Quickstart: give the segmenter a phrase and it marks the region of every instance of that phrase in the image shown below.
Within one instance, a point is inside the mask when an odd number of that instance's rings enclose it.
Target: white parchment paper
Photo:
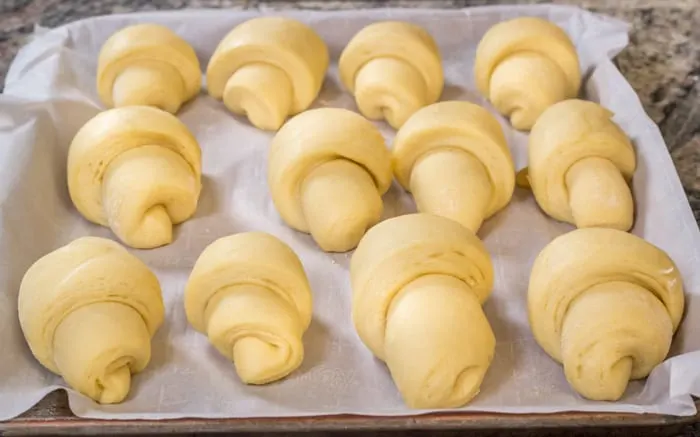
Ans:
[[[282,223],[271,202],[266,183],[266,156],[271,135],[228,113],[222,104],[203,94],[183,108],[178,116],[194,132],[203,149],[203,189],[197,215],[177,229],[174,244],[154,250],[132,251],[155,271],[162,283],[168,319],[154,338],[152,362],[145,372],[135,377],[129,398],[120,405],[100,406],[69,389],[70,405],[77,416],[96,418],[147,418],[297,416],[327,414],[404,415],[420,413],[405,408],[385,366],[374,358],[357,337],[350,320],[349,254],[326,254],[319,250],[309,236],[291,230]],[[498,341],[495,358],[477,398],[461,410],[533,413],[569,410],[643,412],[688,415],[696,412],[690,395],[700,393],[700,234],[658,127],[646,116],[636,95],[610,59],[628,43],[626,24],[567,6],[508,6],[445,11],[431,10],[376,10],[341,12],[284,12],[313,26],[329,45],[333,62],[321,94],[314,105],[356,109],[352,98],[341,88],[335,63],[343,47],[358,30],[374,21],[386,19],[408,20],[423,25],[433,34],[442,51],[447,78],[443,99],[469,100],[488,106],[475,90],[472,67],[477,41],[495,22],[521,15],[545,16],[563,27],[575,41],[586,77],[583,95],[616,112],[615,120],[635,142],[640,162],[633,182],[638,213],[634,233],[665,249],[677,264],[683,276],[687,297],[687,315],[674,342],[671,357],[645,381],[632,383],[620,403],[586,402],[568,387],[562,369],[535,344],[526,319],[526,294],[530,268],[538,252],[553,238],[573,228],[545,217],[527,192],[517,189],[508,208],[484,224],[479,233],[492,255],[497,275],[493,295],[484,307]],[[19,284],[26,269],[40,257],[78,237],[92,235],[114,238],[108,229],[90,224],[76,212],[67,195],[65,168],[68,145],[78,129],[101,110],[94,86],[98,48],[112,33],[129,24],[148,21],[166,24],[194,45],[204,67],[220,39],[236,25],[260,13],[218,10],[115,15],[82,21],[49,31],[40,29],[33,42],[21,51],[9,71],[5,92],[0,101],[0,420],[20,414],[52,390],[65,387],[63,380],[42,368],[32,357],[19,329],[16,306]],[[183,289],[194,262],[205,247],[219,237],[252,229],[272,233],[293,247],[305,265],[314,293],[314,320],[304,338],[306,357],[301,368],[283,381],[260,387],[244,386],[231,365],[210,346],[206,338],[187,325],[182,300]],[[386,218],[415,211],[411,198],[395,185],[384,198]],[[526,135],[512,130],[500,117],[518,168],[526,166]],[[395,132],[385,124],[378,123],[389,144]]]

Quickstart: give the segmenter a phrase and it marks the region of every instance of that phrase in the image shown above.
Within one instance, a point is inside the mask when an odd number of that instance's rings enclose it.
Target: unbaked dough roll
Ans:
[[[312,295],[301,262],[291,248],[273,236],[258,232],[250,232],[220,238],[207,247],[196,262],[185,291],[185,308],[188,320],[195,329],[205,334],[220,353],[233,362],[240,378],[247,384],[265,384],[285,377],[301,364],[304,354],[302,336],[310,324],[312,313]]]
[[[34,356],[44,367],[63,377],[69,386],[100,403],[119,403],[128,395],[131,383],[131,375],[142,371],[149,363],[151,356],[151,338],[164,320],[164,309],[159,282],[153,273],[139,260],[114,241],[92,237],[83,237],[46,255],[34,263],[26,272],[20,286],[18,301],[19,320],[26,340]]]
[[[666,253],[638,237],[619,230],[598,228],[576,230],[558,237],[545,247],[535,260],[530,279],[528,294],[528,304],[530,324],[536,340],[551,357],[563,364],[567,380],[578,393],[592,400],[617,400],[622,396],[630,379],[645,378],[654,367],[663,361],[668,353],[673,335],[681,320],[684,307],[684,298],[682,282],[678,269]]]
[[[558,101],[576,97],[579,91],[581,80],[579,62],[575,47],[565,32],[553,23],[543,19],[532,17],[522,17],[499,23],[490,28],[481,40],[477,48],[475,63],[475,78],[478,89],[501,113],[509,117],[513,126],[520,130],[529,130],[543,111]]]
[[[633,226],[634,202],[629,184],[636,166],[636,159],[633,147],[627,136],[611,119],[614,114],[596,103],[573,99],[557,103],[545,111],[532,129],[529,139],[529,158],[528,177],[531,188],[540,207],[553,218],[573,224],[578,227],[607,227],[627,231]]]
[[[412,192],[419,211],[444,216],[460,223],[476,233],[483,221],[505,207],[510,200],[514,189],[514,167],[512,158],[499,122],[486,110],[469,102],[451,101],[433,104],[417,111],[398,131],[393,144],[392,157],[394,173],[402,186]]]
[[[196,53],[190,45],[167,27],[154,24],[137,24],[125,28],[112,35],[102,46],[98,59],[97,88],[101,100],[108,108],[137,105],[153,106],[175,114],[182,104],[196,96],[200,92],[202,74]]]
[[[422,107],[437,101],[443,91],[444,79],[439,50],[431,35],[418,25],[403,22],[385,21],[368,25],[355,35],[343,51],[339,60],[339,70],[343,84],[355,97],[359,110],[365,117],[376,120],[385,119],[393,127],[397,129],[415,112]]]
[[[489,367],[495,351],[495,337],[481,306],[490,294],[493,284],[493,267],[489,256],[482,243],[473,233],[452,220],[428,214],[411,214],[387,220],[370,229],[360,243],[351,260],[351,281],[353,292],[352,316],[355,327],[364,344],[380,359],[386,362],[393,378],[407,405],[413,408],[446,408],[464,405],[477,395],[483,378]]]
[[[85,124],[78,132],[70,145],[67,174],[70,196],[78,211],[88,220],[110,228],[126,244],[135,248],[152,248],[172,242],[172,226],[188,219],[195,212],[201,187],[201,151],[196,140],[184,124],[171,114],[152,107],[131,106],[108,110],[99,114]]]
[[[392,180],[390,157],[382,136],[373,124],[356,113],[343,109],[331,108],[309,110],[295,117],[283,126],[273,139],[269,154],[268,180],[273,202],[284,221],[294,229],[311,234],[323,251],[342,252],[353,249],[367,229],[379,221],[383,210],[382,196],[388,189]]]
[[[305,110],[310,106],[320,91],[329,62],[328,49],[319,35],[307,25],[289,18],[279,17],[262,17],[252,19],[237,26],[220,42],[207,67],[207,85],[210,96],[223,100],[226,107],[234,113],[247,116],[250,122],[259,129],[278,130],[288,117]]]

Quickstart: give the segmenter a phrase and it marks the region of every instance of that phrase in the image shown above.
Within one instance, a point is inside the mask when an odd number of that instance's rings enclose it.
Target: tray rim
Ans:
[[[323,416],[216,419],[199,418],[126,420],[86,419],[73,416],[51,417],[46,418],[22,417],[0,423],[0,435],[29,434],[33,435],[52,434],[137,434],[223,432],[295,432],[320,431],[462,430],[576,428],[627,427],[664,427],[688,425],[700,422],[700,399],[694,399],[698,412],[691,416],[674,416],[655,414],[573,412],[525,414],[515,414],[468,412],[435,413],[407,416],[328,415]]]
[[[690,416],[676,416],[648,413],[618,413],[569,411],[554,413],[527,413],[521,414],[481,412],[441,412],[416,415],[388,416],[374,416],[345,414],[306,416],[236,418],[122,419],[93,419],[74,416],[36,417],[29,416],[0,421],[0,436],[10,435],[103,434],[143,434],[213,432],[293,432],[316,431],[377,431],[522,429],[630,427],[667,427],[688,425],[700,422],[700,398],[693,398],[697,412]],[[409,8],[414,11],[440,11],[489,8],[496,5],[467,7],[447,6]],[[77,23],[96,20],[105,16],[86,17],[61,26],[66,27]],[[554,8],[574,8],[592,12],[584,8],[572,5],[549,5]],[[163,11],[139,11],[153,14],[178,13],[182,11],[167,10]],[[396,5],[384,8],[361,8],[353,11],[364,10],[402,9]],[[523,8],[542,6],[537,4],[512,5]],[[345,12],[352,11],[333,8],[327,12]],[[234,11],[240,13],[261,11],[250,9]],[[300,13],[305,9],[293,9],[285,12]],[[120,13],[111,15],[126,16],[132,13]],[[212,13],[220,10],[212,9]]]

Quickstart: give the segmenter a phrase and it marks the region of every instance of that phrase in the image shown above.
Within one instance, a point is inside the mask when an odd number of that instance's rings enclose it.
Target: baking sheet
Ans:
[[[405,408],[387,370],[361,343],[350,322],[349,254],[324,254],[308,236],[291,230],[282,223],[271,202],[266,185],[266,154],[271,135],[228,113],[222,104],[203,94],[177,114],[195,134],[203,150],[203,190],[196,216],[178,228],[173,245],[148,251],[131,250],[154,270],[162,283],[168,319],[153,340],[153,358],[146,371],[136,376],[128,399],[120,405],[101,406],[69,389],[70,406],[76,415],[89,418],[132,419],[143,418],[301,416],[326,414],[405,415],[423,412]],[[479,233],[492,255],[496,274],[495,290],[484,308],[498,341],[495,357],[478,397],[461,411],[537,413],[571,410],[590,411],[644,412],[684,415],[696,413],[690,394],[700,395],[700,234],[659,130],[645,114],[638,98],[610,59],[627,44],[627,26],[622,22],[571,7],[541,5],[488,7],[460,10],[375,10],[340,12],[283,12],[312,25],[328,44],[334,61],[316,105],[355,109],[353,99],[342,89],[334,63],[351,36],[368,23],[386,18],[420,23],[433,34],[443,53],[446,77],[443,99],[467,100],[488,106],[475,90],[471,69],[478,40],[493,23],[520,15],[544,16],[562,26],[575,41],[586,77],[584,95],[614,111],[616,121],[634,141],[640,159],[633,185],[638,214],[634,232],[667,251],[677,264],[683,276],[687,295],[687,316],[674,342],[671,357],[645,381],[632,383],[620,403],[588,402],[577,395],[568,387],[562,369],[537,346],[529,330],[526,315],[526,292],[530,268],[538,252],[553,238],[573,228],[544,217],[529,194],[517,188],[510,206],[484,224]],[[34,41],[20,52],[8,74],[5,94],[0,97],[0,405],[0,419],[8,419],[28,409],[50,391],[65,387],[61,379],[40,367],[23,341],[16,314],[17,293],[23,273],[36,259],[78,237],[88,235],[114,238],[108,229],[92,225],[78,215],[67,195],[65,168],[68,145],[78,129],[101,109],[94,86],[97,55],[105,39],[125,25],[147,21],[166,24],[193,44],[204,67],[218,42],[233,26],[260,13],[213,10],[116,15],[86,20],[53,30],[38,29]],[[314,292],[314,320],[304,339],[306,357],[302,367],[285,380],[262,387],[244,386],[231,365],[210,346],[206,338],[188,326],[182,303],[183,288],[194,262],[205,247],[219,237],[253,229],[277,235],[301,256]],[[415,211],[411,198],[395,185],[385,196],[385,218]],[[518,169],[526,165],[526,135],[515,131],[500,117]],[[377,123],[390,144],[394,131],[383,123]]]

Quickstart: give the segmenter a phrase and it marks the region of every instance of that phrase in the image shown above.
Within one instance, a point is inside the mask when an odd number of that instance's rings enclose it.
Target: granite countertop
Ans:
[[[697,221],[700,223],[700,8],[696,0],[554,0],[553,3],[578,5],[631,22],[630,44],[616,59],[619,68],[637,92],[647,112],[659,126],[669,148]],[[202,7],[245,9],[257,8],[352,9],[363,7],[462,7],[477,5],[503,3],[543,3],[537,0],[443,0],[425,1],[397,0],[304,1],[284,0],[0,0],[0,88],[4,83],[6,70],[19,48],[26,43],[36,24],[49,27],[55,27],[77,19],[98,15],[144,10]],[[55,393],[23,417],[43,417],[68,414],[64,393]],[[700,436],[700,425],[677,430],[675,435]],[[526,433],[516,435],[560,435],[549,433]],[[564,431],[561,435],[573,435],[571,431]],[[604,435],[592,430],[590,435]]]

